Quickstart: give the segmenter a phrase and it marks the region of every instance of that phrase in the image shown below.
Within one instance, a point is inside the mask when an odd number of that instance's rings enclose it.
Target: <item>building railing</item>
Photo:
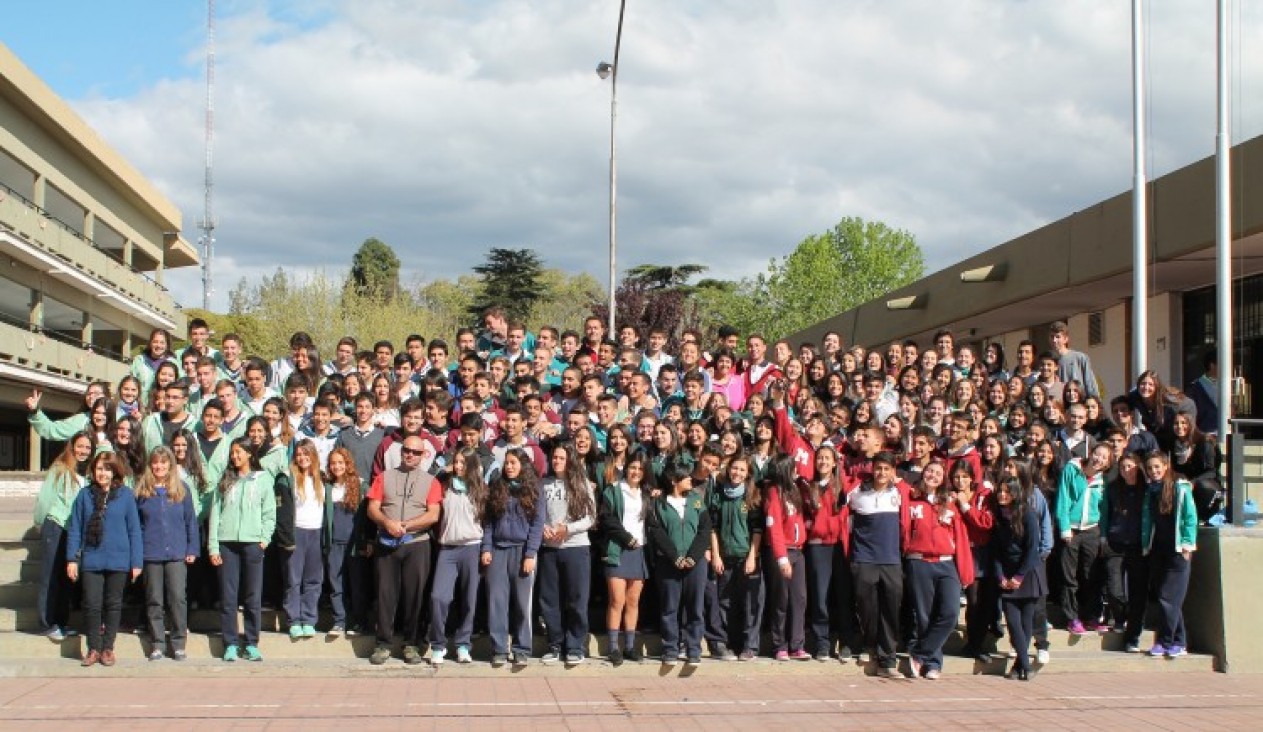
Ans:
[[[1246,510],[1246,503],[1250,498],[1250,486],[1263,483],[1263,439],[1247,437],[1245,432],[1256,433],[1263,425],[1263,419],[1231,418],[1232,431],[1228,437],[1228,479],[1227,522],[1240,526],[1247,522],[1257,520],[1257,509],[1251,512]]]
[[[168,288],[145,272],[128,263],[112,250],[100,247],[95,241],[57,217],[47,210],[39,206],[18,191],[0,182],[0,189],[4,190],[9,195],[15,198],[47,220],[70,235],[88,244],[121,266],[126,268],[135,274],[145,279],[165,293],[169,293]],[[176,309],[182,309],[181,305],[173,300]]]
[[[68,334],[64,332],[46,328],[32,324],[28,321],[0,312],[0,323],[4,323],[65,344],[83,349],[89,353],[93,353],[123,364],[130,364],[130,359],[121,353],[84,341],[80,338]]]

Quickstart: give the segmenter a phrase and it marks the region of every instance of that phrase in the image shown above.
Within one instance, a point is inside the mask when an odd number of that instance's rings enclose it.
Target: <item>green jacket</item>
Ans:
[[[274,477],[283,473],[287,473],[290,469],[290,451],[289,446],[273,443],[272,447],[267,454],[260,457],[260,462],[263,469]]]
[[[273,489],[274,478],[265,471],[256,471],[238,479],[226,493],[216,489],[213,493],[210,515],[208,549],[211,555],[220,555],[220,543],[226,541],[267,544],[272,540],[276,519],[276,500]]]
[[[148,365],[147,360],[142,354],[132,358],[130,372],[140,383],[141,388],[142,400],[147,398],[153,386],[156,376],[156,368],[152,368]],[[176,365],[178,374],[180,364],[168,354],[160,361],[159,365],[164,361],[169,361]]]
[[[1192,485],[1188,480],[1177,479],[1175,483],[1176,494],[1174,503],[1176,536],[1175,541],[1176,552],[1181,552],[1185,550],[1193,551],[1197,549],[1196,543],[1198,523],[1196,509],[1192,494]],[[1151,499],[1147,496],[1142,504],[1141,519],[1141,541],[1146,555],[1152,547],[1155,530],[1155,523],[1152,516]]]
[[[212,494],[217,491],[219,481],[227,468],[233,435],[224,435],[211,453],[210,457],[203,460],[203,472],[209,490],[205,493],[199,494],[195,492],[193,496],[199,519],[205,519],[210,508]],[[200,431],[192,431],[191,436],[191,449],[199,449],[199,458],[202,454],[200,444],[204,436]]]
[[[1104,474],[1100,473],[1089,480],[1076,463],[1068,463],[1063,470],[1059,483],[1056,504],[1056,519],[1057,531],[1064,536],[1070,533],[1073,528],[1079,525],[1088,526],[1099,525],[1101,518],[1101,506],[1105,489]]]
[[[683,518],[678,514],[664,495],[655,501],[646,523],[647,541],[658,557],[673,565],[678,559],[687,556],[699,564],[703,562],[705,553],[709,548],[711,531],[710,518],[701,496],[689,495]]]
[[[30,425],[42,439],[53,441],[66,441],[76,434],[87,429],[89,424],[89,415],[85,412],[81,412],[61,420],[52,421],[42,410],[38,410],[34,413],[27,416]]]
[[[146,451],[151,451],[156,447],[165,444],[163,422],[164,415],[160,413],[152,413],[144,417],[141,426],[141,434]],[[192,433],[196,421],[190,413],[181,430],[186,433]]]
[[[716,532],[722,557],[736,557],[745,558],[749,553],[752,536],[763,531],[763,518],[760,511],[747,509],[744,496],[734,499],[726,498],[721,485],[707,494],[707,508],[710,514],[713,532]]]
[[[86,482],[83,478],[70,471],[55,468],[48,471],[37,498],[34,513],[34,522],[36,526],[42,526],[46,519],[50,519],[59,526],[65,528],[71,514],[75,498]]]

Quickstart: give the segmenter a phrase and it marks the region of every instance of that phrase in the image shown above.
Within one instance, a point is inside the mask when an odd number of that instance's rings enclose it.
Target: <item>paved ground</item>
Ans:
[[[170,679],[76,678],[0,680],[0,727],[26,730],[85,726],[92,729],[142,730],[167,728],[269,730],[348,728],[383,730],[408,729],[760,730],[862,728],[905,729],[984,728],[994,730],[1263,729],[1263,675],[1181,674],[1044,675],[1027,684],[993,677],[956,677],[935,682],[840,678],[828,676],[774,678],[581,678],[567,677],[426,679],[250,678]]]

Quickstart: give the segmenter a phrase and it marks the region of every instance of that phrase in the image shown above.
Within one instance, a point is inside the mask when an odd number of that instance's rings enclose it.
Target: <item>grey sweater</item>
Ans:
[[[553,543],[546,540],[543,546],[561,549],[591,545],[588,532],[594,523],[594,516],[590,514],[575,521],[568,520],[567,487],[562,479],[555,477],[549,477],[541,484],[541,495],[545,501],[546,511],[545,526],[554,526],[565,523],[568,532],[567,537],[562,543]],[[593,488],[590,483],[585,485],[589,495],[593,495]]]

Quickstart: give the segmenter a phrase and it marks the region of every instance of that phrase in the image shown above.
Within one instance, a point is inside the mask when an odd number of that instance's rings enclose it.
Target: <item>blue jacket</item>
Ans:
[[[147,562],[159,562],[182,561],[188,556],[200,555],[200,538],[197,512],[190,492],[186,490],[184,500],[179,503],[173,503],[168,499],[166,488],[158,487],[153,497],[138,499],[137,503],[143,532],[143,559]]]
[[[543,528],[546,521],[546,501],[541,493],[536,499],[535,516],[527,517],[522,510],[518,499],[511,494],[504,514],[495,519],[484,521],[484,532],[481,544],[481,552],[490,552],[495,548],[506,548],[514,546],[524,546],[524,558],[534,558],[537,554],[542,540]]]
[[[124,486],[114,489],[119,493],[111,500],[107,501],[100,544],[94,547],[87,545],[87,532],[89,521],[95,511],[91,486],[81,489],[74,502],[67,531],[67,562],[79,562],[81,571],[125,571],[143,568],[142,532],[135,498],[131,488]]]

